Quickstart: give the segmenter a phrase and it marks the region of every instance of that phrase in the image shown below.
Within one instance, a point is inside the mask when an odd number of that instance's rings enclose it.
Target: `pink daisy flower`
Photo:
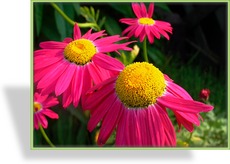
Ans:
[[[132,8],[137,18],[126,18],[120,19],[120,22],[123,23],[127,24],[130,26],[124,30],[122,34],[125,35],[127,32],[127,36],[130,37],[135,36],[135,37],[140,39],[140,42],[143,42],[144,38],[147,36],[148,39],[150,43],[153,43],[154,42],[154,38],[160,39],[161,35],[162,35],[168,40],[169,40],[169,36],[167,33],[167,32],[172,34],[172,28],[170,23],[158,20],[156,20],[152,19],[154,8],[154,4],[152,3],[149,4],[148,12],[145,7],[144,3],[140,3],[140,5],[137,3],[132,3]]]
[[[39,129],[39,125],[40,123],[43,128],[47,128],[48,126],[48,122],[45,116],[46,116],[53,119],[57,119],[59,118],[58,114],[57,114],[51,110],[49,108],[58,104],[59,103],[57,99],[58,98],[56,98],[52,96],[46,95],[42,95],[36,92],[35,91],[34,98],[34,127],[37,131]]]
[[[166,108],[168,108],[173,111],[175,115],[180,128],[183,125],[188,131],[192,132],[194,129],[193,125],[200,126],[200,112],[207,112],[213,109],[213,106],[207,105],[198,101],[194,101],[188,93],[182,88],[173,82],[168,76],[163,74],[158,68],[146,62],[139,63],[139,62],[131,64],[125,67],[122,63],[117,60],[112,62],[117,66],[111,67],[110,62],[102,66],[112,69],[120,71],[119,75],[111,78],[95,86],[86,93],[86,96],[83,101],[83,108],[91,111],[91,116],[88,125],[88,130],[91,132],[98,124],[101,120],[101,125],[98,140],[98,144],[101,145],[105,144],[112,132],[116,129],[116,137],[115,146],[176,146],[176,137],[174,128],[168,116]],[[100,60],[96,60],[95,63],[100,62]]]
[[[42,94],[48,94],[54,91],[57,96],[62,95],[62,103],[64,108],[68,107],[72,102],[75,107],[78,106],[80,99],[81,95],[90,88],[94,84],[100,83],[102,81],[114,75],[115,74],[111,71],[106,70],[101,67],[104,63],[95,64],[94,59],[103,59],[112,58],[105,54],[114,51],[119,53],[118,50],[133,50],[126,46],[132,42],[128,42],[120,44],[114,43],[120,41],[126,38],[117,35],[100,38],[105,35],[104,31],[97,32],[95,33],[91,33],[92,29],[82,36],[79,28],[77,24],[75,24],[73,32],[73,39],[67,37],[63,42],[49,41],[40,43],[41,50],[34,51],[34,82],[37,83],[37,88],[42,90]]]

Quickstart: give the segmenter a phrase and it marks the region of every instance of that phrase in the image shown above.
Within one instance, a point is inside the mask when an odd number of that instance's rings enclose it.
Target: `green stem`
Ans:
[[[147,41],[146,36],[143,42],[143,53],[144,61],[148,62],[147,48]]]
[[[47,142],[51,147],[56,147],[54,145],[50,140],[46,134],[44,130],[40,124],[39,123],[39,127],[41,132],[43,136]]]
[[[94,23],[79,23],[74,21],[67,16],[56,4],[52,2],[51,5],[67,22],[74,26],[76,22],[80,28],[83,28],[94,27],[99,31],[100,31],[100,27],[96,24]]]

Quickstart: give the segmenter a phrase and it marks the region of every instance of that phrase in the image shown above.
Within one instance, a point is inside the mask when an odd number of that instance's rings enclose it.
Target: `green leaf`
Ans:
[[[110,3],[109,5],[118,12],[124,15],[124,17],[128,17],[127,18],[135,16],[134,15],[134,14],[132,10],[131,4],[122,4],[114,3]]]
[[[80,8],[80,4],[78,3],[73,3],[73,7],[78,17],[81,13]]]
[[[54,12],[55,16],[55,20],[58,31],[60,35],[60,40],[62,40],[67,37],[66,32],[66,23],[63,17],[55,10]],[[64,10],[63,4],[57,4],[62,11]]]
[[[163,10],[167,12],[171,13],[171,11],[167,4],[163,3],[155,3],[155,5],[154,3],[155,7],[161,8]]]
[[[115,34],[121,35],[122,31],[122,30],[118,23],[118,20],[114,20],[116,19],[109,17],[111,16],[106,16],[105,28],[108,34],[113,35],[117,35]]]
[[[39,36],[42,24],[43,9],[43,4],[41,3],[35,3],[34,8],[35,6],[35,17],[36,31],[37,36]]]
[[[90,7],[91,14],[95,19],[95,11],[93,7],[91,5]]]

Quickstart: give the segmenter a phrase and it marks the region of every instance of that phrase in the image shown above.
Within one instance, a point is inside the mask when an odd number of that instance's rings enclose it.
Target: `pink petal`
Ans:
[[[115,42],[125,39],[123,36],[123,38],[118,35],[113,35],[115,36],[111,36],[95,40],[94,43],[94,44],[96,47],[101,46],[109,45]]]
[[[94,110],[92,114],[91,112],[91,116],[87,126],[89,131],[92,132],[93,130],[98,124],[105,116],[105,115],[109,110],[110,112],[110,109],[116,100],[117,98],[115,94],[113,93],[108,93],[110,94],[104,93],[106,94],[102,95],[103,99],[103,101],[96,106],[94,104],[94,108],[89,108]],[[95,96],[94,98],[96,98]]]
[[[37,86],[39,88],[44,88],[49,87],[51,83],[57,80],[65,70],[67,68],[68,64],[65,62],[61,62],[59,65],[52,70],[48,70],[50,71],[48,72],[47,73],[43,78],[42,77]]]
[[[123,23],[130,25],[136,24],[137,20],[136,18],[123,18],[119,20],[122,24]]]
[[[42,49],[34,51],[34,56],[37,57],[35,56],[45,55],[47,58],[48,54],[50,56],[54,56],[58,53],[63,51],[64,50],[56,49]]]
[[[124,135],[125,131],[125,127],[126,119],[125,114],[126,116],[127,109],[126,109],[122,106],[123,109],[121,109],[121,113],[122,111],[120,121],[119,120],[116,132],[116,136],[115,145],[118,146],[126,146],[125,143],[126,143]]]
[[[57,97],[58,96],[64,92],[66,90],[70,83],[74,75],[76,67],[77,67],[76,64],[74,64],[70,63],[67,67],[65,71],[59,78],[57,81],[55,89],[55,93]]]
[[[149,28],[152,34],[158,39],[160,39],[160,35],[158,31],[156,30],[155,26],[151,26],[151,28]]]
[[[90,89],[88,91],[83,104],[82,105],[84,109],[91,109],[91,112],[93,112],[96,107],[102,103],[103,103],[105,97],[112,93],[113,92],[115,92],[114,87],[116,78],[110,78],[97,85]]]
[[[48,126],[48,122],[44,115],[43,115],[40,113],[39,112],[38,120],[41,124],[44,129],[45,127],[45,130]]]
[[[39,129],[38,118],[37,119],[37,114],[34,114],[34,127],[37,131]]]
[[[62,57],[48,57],[44,55],[40,55],[42,56],[35,56],[34,59],[34,70],[37,70],[48,66],[56,63],[63,59]]]
[[[150,140],[150,136],[151,138],[149,131],[149,129],[147,129],[147,120],[146,122],[147,113],[146,109],[141,109],[143,110],[137,110],[137,121],[140,127],[141,131],[140,133],[142,142],[142,146],[150,146],[151,141]]]
[[[148,26],[145,26],[145,31],[147,36],[150,43],[151,45],[154,41],[154,37],[151,35],[150,30]]]
[[[174,111],[188,112],[192,113],[207,112],[212,110],[213,108],[213,106],[204,104],[200,102],[196,101],[181,99],[183,98],[178,98],[167,95],[166,96],[158,97],[157,102],[164,106],[173,110]]]
[[[71,38],[65,38],[63,41],[63,42],[68,43],[72,42],[74,40]]]
[[[92,30],[91,28],[89,31],[82,36],[82,38],[88,39],[88,38],[91,34]]]
[[[67,43],[63,42],[49,41],[45,41],[47,42],[42,42],[38,45],[42,48],[45,49],[64,49],[67,45]]]
[[[43,109],[42,113],[50,118],[54,119],[58,119],[59,118],[58,114],[49,109]]]
[[[83,67],[78,67],[77,69],[76,67],[76,72],[74,76],[73,76],[71,88],[72,88],[71,92],[72,94],[73,100],[73,104],[76,108],[77,107],[80,100],[80,99],[82,92],[83,80],[84,76],[83,71]]]
[[[154,3],[150,3],[149,5],[148,12],[148,17],[151,18],[153,14],[154,10]]]
[[[147,11],[144,3],[142,3],[144,2],[140,3],[141,7],[142,17],[147,17],[148,15],[147,16]]]
[[[58,104],[59,104],[58,99],[55,97],[48,97],[43,103],[43,108],[46,108],[54,106]]]
[[[176,119],[180,128],[181,128],[181,124],[190,132],[191,132],[195,129],[194,128],[192,123],[188,121],[177,113],[175,111],[174,113],[176,117]]]
[[[111,107],[105,116],[105,118],[103,119],[101,127],[100,132],[98,139],[98,144],[105,144],[105,143],[113,131],[119,120],[121,115],[121,104],[119,100],[117,99]]]
[[[101,79],[100,73],[96,66],[95,66],[94,62],[91,62],[91,63],[87,65],[88,71],[90,74],[91,78],[92,78],[94,83],[97,84],[101,82],[102,82],[102,77]]]
[[[133,11],[138,18],[141,18],[142,17],[141,10],[141,9],[138,3],[132,3],[132,7]]]
[[[118,71],[119,72],[123,70],[125,66],[117,59],[111,57],[101,53],[97,53],[99,54],[94,55],[92,59],[95,64],[98,65],[103,68],[107,70],[116,71]]]
[[[164,127],[165,139],[164,147],[165,146],[176,146],[176,134],[174,128],[174,126],[173,126],[171,121],[170,120],[166,111],[166,109],[164,109],[157,104],[154,105],[158,106],[157,108],[159,111],[159,115],[162,123]]]
[[[193,100],[192,98],[188,93],[188,92],[178,85],[172,82],[167,82],[167,92],[171,93],[172,94],[176,97],[185,99],[189,100]]]
[[[170,82],[174,82],[173,81],[171,78],[170,79],[168,75],[164,74],[165,81],[166,80]]]
[[[107,34],[102,34],[106,31],[104,30],[100,31],[95,33],[93,33],[87,38],[92,41],[93,41],[99,37],[106,35]]]
[[[70,85],[64,93],[63,92],[62,103],[63,107],[66,108],[70,105],[73,100],[72,97],[71,91],[71,87]]]
[[[83,71],[83,75],[84,79],[83,77],[83,83],[84,85],[82,87],[82,99],[84,97],[87,91],[91,88],[92,88],[92,83],[93,85],[92,78],[91,79],[90,75],[86,66],[84,66],[82,70]]]
[[[80,28],[79,28],[77,23],[75,23],[73,32],[73,36],[74,40],[80,39],[81,37],[81,33]]]
[[[135,37],[139,37],[139,36],[144,29],[145,26],[141,25],[139,25],[136,30],[135,33]]]

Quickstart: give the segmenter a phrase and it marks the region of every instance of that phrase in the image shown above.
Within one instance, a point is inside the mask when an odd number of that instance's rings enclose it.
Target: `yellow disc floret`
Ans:
[[[34,111],[37,112],[41,110],[42,109],[42,105],[38,102],[34,102]]]
[[[143,25],[152,25],[156,22],[151,18],[145,17],[141,18],[139,18],[139,23]]]
[[[119,75],[117,80],[116,81],[115,89],[118,97],[125,106],[129,108],[141,108],[146,107],[155,103],[157,98],[163,95],[166,85],[162,72],[157,68],[151,64],[146,62],[137,62],[127,66]]]
[[[64,52],[65,58],[71,62],[73,62],[79,65],[84,65],[89,62],[90,62],[92,58],[96,53],[97,52],[96,48],[92,42],[90,40],[86,39],[79,39],[71,42],[65,47]]]

